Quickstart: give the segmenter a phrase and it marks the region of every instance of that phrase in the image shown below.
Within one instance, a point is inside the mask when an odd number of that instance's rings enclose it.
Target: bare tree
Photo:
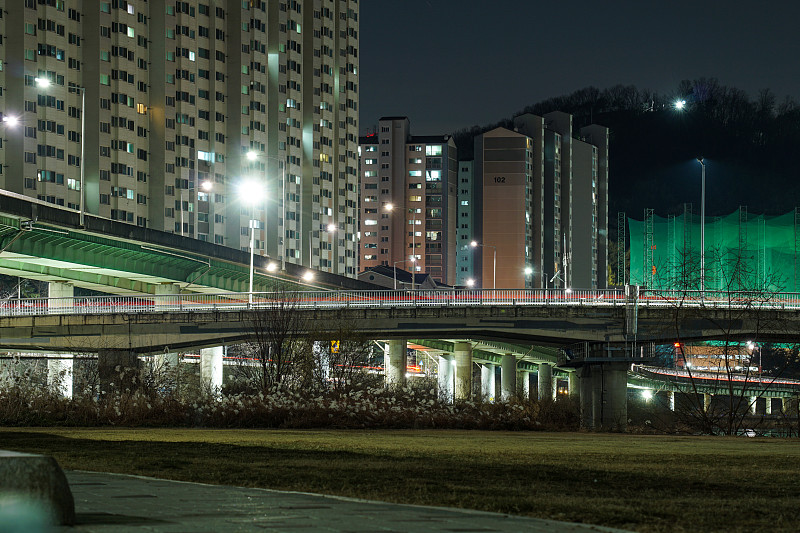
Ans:
[[[676,253],[677,260],[656,270],[661,274],[654,281],[656,288],[650,290],[651,297],[660,298],[671,310],[669,322],[662,326],[672,333],[676,347],[676,370],[672,378],[674,387],[681,392],[683,401],[676,407],[679,419],[690,427],[706,433],[736,434],[759,423],[760,419],[752,416],[755,400],[765,396],[765,391],[788,365],[788,360],[765,379],[761,379],[759,366],[752,360],[754,349],[770,335],[788,331],[787,327],[770,308],[786,281],[776,272],[754,272],[748,255],[741,250],[706,250],[704,279],[706,290],[711,282],[716,290],[698,291],[700,278],[699,256],[695,251]],[[714,340],[713,348],[694,348],[695,354],[686,347],[699,337]],[[706,359],[707,364],[690,364],[692,354]],[[751,334],[743,338],[742,327],[745,323]],[[718,399],[713,405],[709,400],[713,395]]]
[[[284,287],[257,301],[256,308],[246,312],[244,319],[245,326],[248,332],[248,338],[243,348],[245,366],[256,370],[247,372],[254,386],[261,390],[290,387],[294,385],[293,381],[308,367],[308,358],[312,356],[313,349],[308,336],[309,322],[306,316],[299,308],[301,295]]]

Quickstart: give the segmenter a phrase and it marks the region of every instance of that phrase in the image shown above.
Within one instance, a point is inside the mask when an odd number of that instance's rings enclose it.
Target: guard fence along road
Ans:
[[[398,308],[492,306],[545,306],[620,307],[634,305],[638,307],[672,307],[762,309],[800,309],[800,293],[727,292],[707,291],[661,291],[641,289],[632,291],[617,290],[523,289],[519,290],[490,290],[338,291],[268,292],[253,293],[250,303],[250,293],[235,293],[225,292],[210,294],[148,295],[7,299],[0,301],[0,316],[16,316],[72,314],[146,313],[180,311],[200,311],[284,308],[309,309],[362,308]]]

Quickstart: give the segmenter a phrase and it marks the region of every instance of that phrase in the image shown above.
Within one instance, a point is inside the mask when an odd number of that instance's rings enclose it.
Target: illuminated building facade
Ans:
[[[0,183],[1,188],[67,208],[245,250],[249,248],[249,221],[254,220],[257,253],[343,275],[357,275],[358,177],[358,0],[205,1],[123,0],[104,1],[20,0],[0,18],[0,88],[0,111],[4,117]],[[247,178],[259,183],[265,197],[240,199],[237,186]],[[51,81],[46,89],[37,84],[37,77]],[[81,206],[81,181],[85,200]]]
[[[360,271],[380,265],[400,267],[412,272],[425,272],[440,283],[451,284],[456,280],[457,160],[455,143],[450,136],[411,136],[408,117],[384,117],[379,120],[378,131],[360,139],[361,208]]]
[[[475,276],[482,288],[523,288],[544,287],[581,288],[605,288],[607,284],[608,129],[594,124],[573,132],[572,116],[559,111],[541,116],[526,114],[514,118],[514,131],[504,128],[496,128],[475,138],[474,185],[472,212],[473,239],[482,245],[475,257]]]

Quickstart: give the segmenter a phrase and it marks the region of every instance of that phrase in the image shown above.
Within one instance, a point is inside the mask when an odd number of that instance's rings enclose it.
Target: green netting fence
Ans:
[[[701,259],[701,219],[687,206],[682,215],[666,217],[654,216],[651,210],[646,210],[644,220],[628,219],[628,233],[630,237],[630,283],[658,289],[700,290],[703,282],[705,290],[783,291],[794,292],[800,290],[799,260],[800,244],[800,209],[780,216],[771,217],[749,215],[744,207],[732,214],[720,217],[705,217],[705,254]],[[704,266],[705,277],[701,279],[701,262]]]

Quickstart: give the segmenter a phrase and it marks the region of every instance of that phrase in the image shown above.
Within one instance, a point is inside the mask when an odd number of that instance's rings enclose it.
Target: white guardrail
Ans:
[[[484,306],[520,306],[647,307],[737,308],[800,309],[800,293],[779,293],[719,292],[639,290],[638,297],[626,299],[624,290],[589,290],[532,289],[528,290],[485,290],[323,291],[263,293],[226,293],[204,294],[107,296],[83,297],[15,299],[0,300],[0,316],[17,316],[70,314],[146,313],[172,311],[200,311],[258,309],[285,307],[301,309],[445,307]]]

